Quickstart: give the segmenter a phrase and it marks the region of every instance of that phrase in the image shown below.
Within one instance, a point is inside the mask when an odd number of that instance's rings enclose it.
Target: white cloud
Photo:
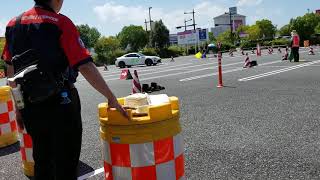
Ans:
[[[104,5],[96,6],[93,10],[101,22],[110,26],[119,26],[120,29],[123,26],[132,24],[139,25],[144,25],[145,19],[148,19],[148,7],[138,6],[128,6],[117,3],[113,1],[107,1]],[[213,26],[213,17],[221,14],[228,10],[226,6],[215,3],[208,1],[204,1],[198,4],[194,7],[196,12],[195,16],[197,27],[204,27],[208,28]],[[190,8],[186,7],[186,9],[167,10],[162,8],[153,8],[151,15],[153,20],[158,20],[162,19],[164,23],[168,28],[172,32],[176,32],[176,26],[184,25],[184,19],[191,19],[193,15],[184,15],[185,10],[192,9],[192,5]],[[190,21],[188,24],[192,24]],[[121,29],[117,30],[120,31]]]
[[[261,4],[263,0],[238,0],[237,6],[241,7],[244,6],[255,6]]]

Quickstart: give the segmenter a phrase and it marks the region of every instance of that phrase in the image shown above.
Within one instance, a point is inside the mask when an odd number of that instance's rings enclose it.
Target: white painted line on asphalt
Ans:
[[[94,171],[84,175],[80,177],[78,177],[78,180],[85,180],[92,177],[102,173],[104,172],[104,168],[99,168],[101,169],[98,169]]]
[[[308,66],[314,64],[319,63],[320,61],[320,60],[312,62],[311,62],[298,65],[282,69],[278,70],[265,73],[256,75],[255,76],[251,76],[246,78],[239,79],[238,81],[240,81],[244,82],[253,80],[269,76],[278,74],[280,73],[289,71],[297,69]]]
[[[184,74],[201,71],[205,70],[212,69],[216,68],[218,66],[211,66],[211,67],[194,70],[182,72],[171,74],[162,75],[153,77],[140,79],[140,81],[145,80],[156,79],[164,77],[174,76],[177,75]],[[143,77],[149,75],[155,74],[172,71],[185,69],[188,68],[200,67],[201,66],[214,65],[218,63],[216,62],[212,63],[208,63],[196,65],[189,66],[185,67],[170,69],[165,70],[161,71],[158,71],[150,73],[143,74],[139,75],[139,77]],[[243,64],[243,62],[239,62],[237,63],[227,64],[223,66],[225,67],[239,64]],[[119,80],[119,77],[115,77],[117,78],[106,79],[104,80],[108,82],[112,81]],[[78,82],[82,82],[87,80],[83,79],[82,80],[78,80]]]
[[[213,73],[197,76],[191,77],[179,80],[180,82],[184,82],[188,81],[195,80],[208,77],[218,75],[218,72],[214,73]],[[232,69],[230,70],[224,71],[221,73],[225,74],[233,72],[245,70],[242,66],[241,68]],[[272,62],[264,63],[259,65],[258,67],[261,66],[272,64],[279,63],[282,61],[274,61]],[[225,67],[224,65],[223,67]]]
[[[165,77],[175,76],[183,74],[193,73],[194,72],[198,72],[200,71],[214,69],[218,67],[219,66],[216,66],[212,67],[206,68],[194,70],[183,72],[176,73],[164,75],[158,76],[147,78],[140,79],[142,80],[140,81],[146,80],[157,79]],[[224,67],[235,65],[239,64],[243,64],[243,62],[238,62],[240,63],[235,63],[224,65]]]
[[[204,75],[196,76],[188,78],[187,78],[180,80],[180,82],[184,82],[194,80],[203,78],[217,75],[219,73],[217,72],[215,73],[213,73]],[[223,71],[223,74],[225,74],[229,73],[243,70],[245,68],[238,68],[234,69],[225,71]]]
[[[163,69],[161,70],[166,69],[172,69],[176,70],[177,67],[190,65],[194,63],[186,63],[184,64],[179,64],[175,66],[167,66],[164,68],[151,68],[153,69],[149,68],[144,70],[139,70],[138,73],[143,72],[156,71],[154,70]],[[106,75],[103,75],[104,74],[108,73],[108,71],[105,73],[101,73],[103,77],[104,78],[112,77],[117,76],[121,77],[120,76],[121,71],[113,72],[110,73]],[[86,81],[86,79],[82,78],[77,81],[79,82]],[[131,70],[132,71],[137,70],[139,69],[133,68],[129,70]],[[113,78],[115,79],[111,79],[113,80],[120,79],[118,78]]]
[[[142,68],[137,69],[137,68],[128,69],[133,71],[136,70],[137,70],[139,74],[141,72],[145,72],[154,71],[159,69],[161,70],[165,69],[169,70],[172,69],[176,69],[177,67],[190,65],[194,63],[184,63],[186,64],[182,64],[174,66],[166,66],[165,68],[163,67],[164,68],[159,67],[155,68],[151,68],[151,67],[147,69],[139,70]],[[121,71],[118,71],[118,72],[107,74],[109,75],[103,76],[104,78],[113,76],[117,76],[119,75]]]

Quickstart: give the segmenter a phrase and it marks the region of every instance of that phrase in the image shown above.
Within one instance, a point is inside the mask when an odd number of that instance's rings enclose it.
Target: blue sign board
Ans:
[[[207,39],[207,29],[201,29],[203,30],[199,30],[199,40],[202,41],[206,41]]]

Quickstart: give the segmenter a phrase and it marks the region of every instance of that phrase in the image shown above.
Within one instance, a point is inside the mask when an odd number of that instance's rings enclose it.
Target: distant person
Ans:
[[[291,42],[291,48],[293,55],[294,62],[299,62],[299,51],[300,43],[300,39],[299,35],[298,35],[296,30],[293,30],[291,34],[292,37]]]

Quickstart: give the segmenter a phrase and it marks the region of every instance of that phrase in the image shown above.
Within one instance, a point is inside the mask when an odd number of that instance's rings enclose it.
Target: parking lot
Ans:
[[[300,63],[291,63],[287,61],[281,61],[282,54],[275,52],[272,56],[263,51],[262,58],[250,53],[250,59],[259,62],[257,67],[247,69],[243,68],[245,57],[236,52],[235,57],[230,57],[226,54],[223,55],[223,80],[225,87],[220,89],[216,88],[218,79],[217,58],[210,56],[206,59],[197,59],[192,56],[175,58],[175,63],[166,58],[161,65],[147,67],[143,66],[130,68],[130,72],[137,69],[141,83],[148,83],[155,82],[167,89],[157,92],[179,97],[181,110],[181,121],[185,143],[185,171],[187,179],[320,179],[320,110],[320,48],[315,48],[316,56],[309,56],[306,48],[301,50]],[[99,124],[97,116],[97,105],[106,99],[99,94],[80,76],[76,85],[80,93],[82,104],[83,132],[83,142],[80,167],[80,173],[81,179],[88,177],[92,179],[103,179],[101,149],[99,135]],[[0,179],[27,179],[22,172],[19,151],[19,144],[14,145],[0,150]],[[110,65],[108,71],[99,68],[105,79],[118,97],[126,96],[131,93],[131,81],[119,80],[121,70]]]

